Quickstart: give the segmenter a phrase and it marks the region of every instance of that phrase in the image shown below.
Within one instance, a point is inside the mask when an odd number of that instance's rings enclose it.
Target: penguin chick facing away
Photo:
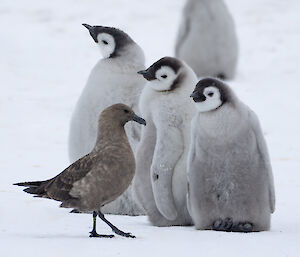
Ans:
[[[69,151],[70,161],[74,162],[91,151],[95,145],[97,137],[97,127],[98,115],[107,107],[115,103],[121,102],[127,104],[136,112],[138,111],[138,100],[145,81],[136,72],[145,68],[144,64],[145,60],[143,50],[124,32],[116,28],[100,26],[91,26],[87,24],[83,24],[88,30],[92,38],[99,47],[103,55],[103,59],[99,60],[91,72],[86,85],[82,92],[74,110],[71,120],[69,135]],[[135,215],[139,215],[144,213],[132,198],[131,186],[120,197],[103,208],[104,213]],[[131,146],[134,152],[137,144],[140,138],[140,127],[135,124],[127,124],[126,130]]]
[[[85,212],[93,212],[93,229],[90,233],[90,237],[113,237],[113,235],[99,235],[96,231],[96,219],[97,215],[107,224],[109,225],[116,234],[127,237],[135,237],[129,233],[125,233],[106,220],[100,209],[104,205],[109,203],[114,200],[126,190],[134,177],[135,169],[135,162],[134,155],[130,146],[124,127],[127,122],[132,120],[144,125],[146,125],[146,121],[135,114],[131,108],[123,104],[115,104],[105,109],[100,116],[98,126],[98,135],[96,144],[94,148],[91,152],[75,162],[58,175],[51,179],[44,181],[27,182],[17,183],[15,185],[28,187],[24,191],[39,197],[47,198],[63,202],[59,207],[72,208]]]
[[[141,112],[147,120],[147,127],[143,129],[140,143],[138,147],[136,156],[137,162],[136,174],[133,184],[133,189],[136,197],[145,210],[151,223],[156,226],[187,225],[191,225],[192,221],[187,209],[186,196],[187,190],[186,165],[189,141],[190,125],[190,121],[195,113],[195,108],[187,96],[197,82],[197,78],[195,74],[186,64],[175,58],[165,57],[156,62],[147,69],[138,72],[148,81],[143,90],[140,99],[139,107]]]
[[[247,106],[239,101],[231,89],[221,81],[211,78],[207,78],[199,81],[191,95],[198,111],[197,115],[192,119],[191,140],[188,162],[188,194],[189,210],[197,229],[210,229],[224,231],[246,232],[270,230],[270,215],[275,209],[275,198],[273,176],[267,148],[265,141],[258,119],[253,111]]]
[[[181,24],[179,28],[176,44],[175,56],[185,61],[196,73],[198,77],[208,76],[217,77],[223,79],[230,79],[234,77],[236,69],[238,54],[238,45],[234,22],[223,0],[187,0],[183,13]]]

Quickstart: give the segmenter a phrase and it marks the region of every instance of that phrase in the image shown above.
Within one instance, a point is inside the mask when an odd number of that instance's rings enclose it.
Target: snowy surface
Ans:
[[[269,147],[274,172],[277,200],[276,211],[272,218],[272,228],[270,232],[246,234],[205,231],[197,231],[192,227],[155,228],[150,225],[145,217],[107,216],[110,220],[122,229],[132,232],[138,238],[93,239],[87,238],[92,224],[92,215],[69,214],[67,209],[60,209],[57,202],[33,198],[11,184],[15,182],[44,179],[54,176],[68,165],[67,144],[68,126],[72,110],[91,69],[100,56],[98,49],[81,23],[112,25],[127,31],[144,49],[148,64],[165,55],[172,55],[183,0],[153,0],[149,1],[131,0],[90,0],[86,1],[72,0],[59,1],[17,0],[0,0],[0,83],[1,87],[0,102],[0,140],[1,144],[0,167],[0,256],[159,256],[283,256],[295,257],[300,256],[300,139],[300,82],[300,20],[299,16],[300,4],[299,0],[253,0],[249,1],[231,0],[226,1],[235,19],[240,42],[240,58],[237,77],[231,84],[239,95],[259,116]],[[106,225],[98,221],[98,232],[111,233]]]

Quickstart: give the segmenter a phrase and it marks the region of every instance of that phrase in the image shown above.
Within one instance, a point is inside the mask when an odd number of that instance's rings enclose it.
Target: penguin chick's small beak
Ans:
[[[88,29],[89,31],[93,30],[93,26],[92,26],[88,24],[83,23],[82,25]]]
[[[142,118],[136,115],[131,119],[134,121],[140,124],[142,124],[146,126],[146,121]]]
[[[144,78],[149,81],[156,79],[154,78],[153,78],[151,74],[150,74],[148,70],[140,70],[142,71],[138,71],[137,73],[143,75]]]
[[[81,24],[88,29],[91,36],[96,43],[98,43],[97,34],[96,35],[94,26],[92,26],[88,24],[87,24],[83,23],[85,24]]]
[[[202,94],[199,95],[197,92],[194,92],[189,96],[192,97],[194,102],[202,102],[206,100],[206,97]]]
[[[143,75],[143,77],[146,73],[147,75],[147,70],[140,70],[142,71],[138,71],[137,73]]]
[[[195,92],[193,92],[190,96],[190,97],[195,98],[197,97],[197,93]]]

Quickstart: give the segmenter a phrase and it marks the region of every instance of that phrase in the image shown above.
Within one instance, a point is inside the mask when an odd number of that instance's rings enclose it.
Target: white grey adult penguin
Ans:
[[[143,90],[140,99],[139,106],[140,112],[147,120],[147,129],[142,129],[141,141],[137,149],[136,158],[137,162],[136,173],[133,183],[133,188],[135,195],[147,214],[151,223],[156,226],[187,225],[191,225],[192,221],[187,209],[186,198],[187,188],[186,165],[189,141],[190,125],[190,121],[195,113],[195,108],[187,96],[197,81],[196,75],[186,64],[175,58],[165,57],[156,62],[147,69],[139,72],[148,81]]]
[[[208,76],[217,77],[224,79],[232,79],[235,74],[237,64],[238,52],[238,45],[234,22],[230,13],[223,0],[187,0],[183,11],[181,24],[179,28],[176,44],[175,52],[175,56],[185,61],[194,70],[198,77]]]
[[[192,122],[191,139],[188,162],[188,192],[189,210],[197,229],[210,229],[224,231],[246,232],[270,230],[270,215],[275,209],[275,198],[273,176],[266,143],[257,117],[253,111],[239,100],[228,86],[221,81],[211,78],[206,78],[199,81],[191,95],[198,111]]]
[[[145,59],[143,51],[140,46],[133,41],[126,33],[116,28],[100,26],[91,26],[87,24],[83,24],[88,30],[93,39],[98,45],[103,56],[97,63],[90,73],[87,83],[80,96],[72,116],[69,135],[69,151],[70,161],[74,162],[92,150],[96,142],[97,134],[97,121],[99,113],[110,105],[120,102],[124,103],[129,106],[136,112],[138,109],[138,100],[145,81],[136,72],[144,68]],[[104,213],[135,215],[143,214],[144,213],[132,198],[131,186],[118,199],[107,205],[102,209]],[[140,137],[140,128],[134,124],[127,124],[126,130],[131,146],[134,152]]]

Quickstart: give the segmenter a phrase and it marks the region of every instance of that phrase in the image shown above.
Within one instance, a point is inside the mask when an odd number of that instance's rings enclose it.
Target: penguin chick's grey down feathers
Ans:
[[[175,56],[185,61],[194,70],[198,77],[209,76],[218,77],[222,79],[230,79],[234,77],[236,69],[238,54],[238,45],[234,22],[223,0],[187,0],[183,13],[181,24],[179,29],[176,43]]]
[[[141,95],[139,106],[141,112],[147,120],[147,126],[142,131],[141,141],[138,147],[136,156],[137,160],[137,165],[136,174],[133,184],[134,193],[146,212],[151,223],[156,226],[187,225],[192,225],[192,220],[187,210],[186,197],[187,190],[186,171],[186,165],[189,141],[190,125],[190,121],[195,113],[195,109],[188,96],[193,87],[197,81],[195,73],[186,65],[178,59],[170,57],[164,57],[156,62],[147,69],[139,72],[148,82],[145,86]]]
[[[82,24],[88,29],[91,36],[100,49],[104,58],[98,61],[89,76],[87,83],[80,96],[72,116],[69,135],[69,149],[70,161],[74,162],[91,151],[95,145],[97,136],[97,122],[99,113],[107,107],[115,103],[121,102],[126,104],[131,107],[134,111],[138,112],[138,100],[144,84],[144,80],[137,74],[138,70],[143,69],[145,60],[143,51],[127,34],[120,30],[115,28],[100,26],[91,26],[87,24]],[[139,215],[144,213],[132,198],[131,185],[126,192],[115,201],[111,203],[103,208],[104,213],[135,215]],[[135,124],[127,124],[126,130],[131,146],[134,152],[140,137],[140,127]]]
[[[192,123],[191,140],[188,163],[188,194],[189,210],[197,229],[208,229],[245,232],[269,230],[270,226],[270,215],[275,209],[275,198],[273,176],[267,148],[259,122],[254,112],[250,110],[248,106],[239,101],[230,88],[219,80],[208,78],[199,81],[191,96],[198,110],[197,114],[193,119]]]
[[[145,120],[137,116],[130,107],[123,104],[116,104],[104,110],[101,114],[99,119],[97,143],[91,152],[71,165],[61,173],[53,178],[45,181],[27,182],[17,183],[16,185],[29,187],[23,190],[38,197],[48,198],[62,202],[60,207],[71,208],[81,211],[88,212],[93,211],[94,227],[91,236],[99,236],[96,232],[96,214],[111,227],[115,233],[128,237],[134,237],[129,233],[125,233],[119,230],[106,220],[100,210],[100,208],[114,200],[127,189],[133,178],[135,171],[135,159],[123,126],[130,120],[146,125]]]

